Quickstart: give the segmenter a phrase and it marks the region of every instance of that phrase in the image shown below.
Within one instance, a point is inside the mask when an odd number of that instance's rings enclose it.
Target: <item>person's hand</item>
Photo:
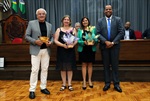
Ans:
[[[111,48],[114,44],[114,43],[109,41],[105,41],[106,47],[107,48]]]
[[[73,48],[74,46],[73,42],[72,44],[67,44],[68,49],[69,48]]]
[[[40,40],[36,40],[35,43],[36,45],[40,46],[44,43]]]
[[[97,42],[93,41],[93,45],[96,45],[96,43]]]
[[[87,45],[88,45],[87,41],[84,41],[84,44]]]
[[[63,47],[66,49],[68,49],[68,46],[65,44],[63,44]]]
[[[51,41],[49,41],[45,43],[48,48],[51,44]]]

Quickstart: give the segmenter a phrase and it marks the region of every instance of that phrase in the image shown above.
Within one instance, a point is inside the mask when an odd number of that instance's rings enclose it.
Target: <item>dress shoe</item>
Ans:
[[[86,87],[82,87],[83,90],[86,90]]]
[[[93,85],[90,79],[89,82],[89,87],[92,88],[93,88]]]
[[[122,90],[119,86],[115,86],[117,87],[114,87],[115,90],[119,92],[122,92]]]
[[[86,90],[86,82],[83,81],[82,88],[84,90]]]
[[[34,92],[30,92],[29,94],[29,98],[32,99],[36,98],[35,97],[35,93]]]
[[[93,85],[89,85],[90,88],[93,88]]]
[[[51,93],[45,88],[46,89],[42,89],[41,92],[48,95]]]
[[[110,87],[110,85],[105,85],[103,89],[103,91],[107,91]]]

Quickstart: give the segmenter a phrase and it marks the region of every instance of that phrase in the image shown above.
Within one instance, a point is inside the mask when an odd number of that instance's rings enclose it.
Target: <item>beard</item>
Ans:
[[[129,27],[124,28],[127,30],[129,30]]]

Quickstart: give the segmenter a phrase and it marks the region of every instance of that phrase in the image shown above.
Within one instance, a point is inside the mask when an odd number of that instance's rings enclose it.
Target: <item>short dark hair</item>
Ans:
[[[113,8],[111,4],[107,4],[107,5],[105,5],[104,9],[105,11],[106,7],[107,6],[111,6],[112,10]]]

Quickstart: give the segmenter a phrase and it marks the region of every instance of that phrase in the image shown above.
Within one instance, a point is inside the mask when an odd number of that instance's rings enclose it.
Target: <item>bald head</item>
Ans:
[[[129,29],[131,25],[129,21],[127,21],[124,26],[127,31]]]

